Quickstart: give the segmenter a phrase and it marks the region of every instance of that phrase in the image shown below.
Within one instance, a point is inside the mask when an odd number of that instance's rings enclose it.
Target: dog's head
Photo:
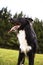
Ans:
[[[14,24],[14,27],[11,28],[9,32],[14,31],[20,30],[24,29],[25,26],[30,24],[31,21],[32,23],[33,19],[29,18],[16,18],[14,19],[10,19],[11,23]]]

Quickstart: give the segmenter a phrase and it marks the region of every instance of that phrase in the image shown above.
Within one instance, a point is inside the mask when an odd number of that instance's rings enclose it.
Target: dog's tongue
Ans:
[[[16,30],[21,26],[19,25],[15,25],[17,26],[13,26],[8,33],[9,33]]]
[[[16,30],[21,26],[19,25],[15,26],[14,25],[14,30]]]

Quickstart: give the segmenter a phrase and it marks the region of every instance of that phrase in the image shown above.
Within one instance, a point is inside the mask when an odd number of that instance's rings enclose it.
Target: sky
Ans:
[[[11,14],[14,15],[16,12],[19,13],[22,11],[23,13],[24,14],[28,17],[30,17],[34,19],[36,17],[40,19],[41,20],[43,20],[43,0],[0,0],[0,11],[3,7],[7,7],[9,11],[10,10],[11,10]]]

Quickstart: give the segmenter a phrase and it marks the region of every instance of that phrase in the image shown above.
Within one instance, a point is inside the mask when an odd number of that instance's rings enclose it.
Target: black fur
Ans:
[[[33,29],[30,24],[33,20],[30,18],[16,18],[18,19],[13,19],[12,22],[15,26],[16,25],[18,24],[21,25],[19,29],[18,27],[18,31],[21,30],[25,30],[26,38],[28,45],[29,45],[33,48],[32,49],[29,53],[28,51],[27,54],[29,61],[29,65],[34,65],[34,60],[35,54],[37,50],[37,38],[35,33]],[[18,64],[16,65],[20,65],[20,63],[24,64],[25,58],[25,54],[20,52],[22,51],[20,50],[19,49],[19,53]],[[17,24],[15,24],[15,23],[16,23]]]

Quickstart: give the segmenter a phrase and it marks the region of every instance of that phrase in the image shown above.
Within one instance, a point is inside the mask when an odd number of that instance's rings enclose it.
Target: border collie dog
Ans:
[[[11,23],[15,24],[13,25],[15,26],[11,28],[9,32],[14,31],[15,31],[15,32],[17,35],[18,40],[20,45],[19,49],[19,53],[18,64],[16,65],[24,65],[25,57],[26,56],[27,56],[29,61],[29,65],[34,65],[34,59],[37,47],[37,38],[33,28],[31,24],[33,20],[34,19],[28,18],[17,18],[15,19],[11,19]]]

